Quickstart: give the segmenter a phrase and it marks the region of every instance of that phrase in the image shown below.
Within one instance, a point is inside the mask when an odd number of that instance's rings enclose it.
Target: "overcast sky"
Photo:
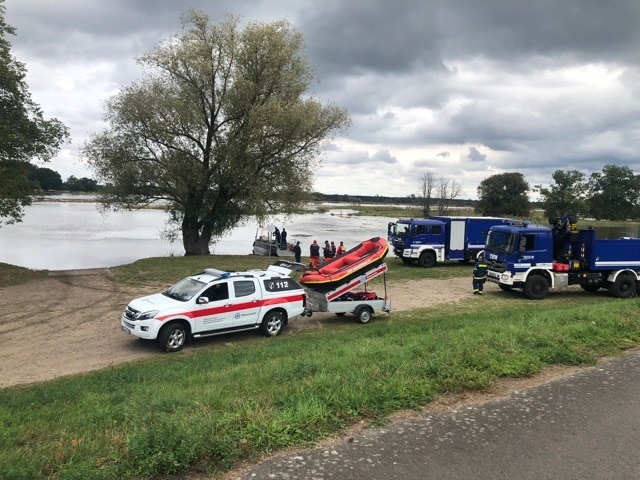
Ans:
[[[56,117],[70,128],[72,140],[48,166],[63,176],[93,176],[77,152],[90,133],[101,131],[105,100],[142,75],[135,58],[148,51],[160,40],[179,31],[181,15],[190,7],[208,13],[213,23],[221,22],[225,13],[239,14],[245,21],[269,21],[286,18],[304,34],[309,62],[316,68],[320,82],[312,88],[319,97],[347,109],[354,123],[347,135],[332,142],[316,175],[315,189],[320,192],[396,196],[418,194],[418,177],[427,170],[459,181],[463,188],[462,198],[476,198],[478,183],[494,174],[518,171],[532,185],[550,183],[553,170],[577,169],[588,175],[608,164],[625,165],[640,174],[640,0],[272,0],[268,1],[218,0],[5,0],[6,22],[17,29],[17,36],[9,38],[14,56],[28,67],[27,81],[33,98],[42,108],[46,118]]]

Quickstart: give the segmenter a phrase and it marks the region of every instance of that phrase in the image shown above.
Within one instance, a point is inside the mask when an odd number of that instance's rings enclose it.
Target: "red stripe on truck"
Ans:
[[[195,311],[186,311],[155,317],[156,320],[161,321],[179,316],[193,319],[205,316],[209,316],[221,313],[225,313],[245,310],[259,307],[274,306],[302,301],[305,295],[301,294],[290,295],[290,296],[267,299],[263,299],[235,304],[231,303],[224,306],[220,306],[209,308],[200,309]]]

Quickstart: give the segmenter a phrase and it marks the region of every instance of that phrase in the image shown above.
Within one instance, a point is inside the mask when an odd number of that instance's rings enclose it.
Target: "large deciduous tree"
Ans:
[[[582,214],[586,213],[586,200],[589,190],[589,186],[584,174],[577,170],[557,170],[552,174],[553,182],[548,187],[536,186],[541,196],[541,202],[545,210],[545,214],[550,217],[561,217],[570,212],[577,214]]]
[[[35,159],[47,162],[56,154],[62,143],[69,139],[68,129],[56,119],[44,120],[42,110],[31,98],[25,79],[26,70],[24,65],[11,55],[11,45],[6,36],[15,34],[15,29],[5,23],[5,11],[4,0],[0,0],[0,186],[0,222],[8,224],[21,221],[25,207],[31,204],[31,196],[37,189],[37,183],[29,180],[30,162]]]
[[[527,216],[530,211],[530,203],[528,197],[529,185],[525,180],[523,174],[516,172],[510,172],[491,176],[483,180],[477,188],[478,194],[478,202],[475,209],[476,212],[480,212],[484,215],[498,216]]]
[[[110,128],[92,137],[85,145],[84,152],[97,175],[106,185],[102,199],[104,205],[117,208],[138,208],[155,201],[165,201],[171,219],[180,229],[186,254],[207,254],[210,244],[230,229],[252,217],[262,219],[275,211],[287,213],[295,211],[312,191],[313,172],[325,141],[333,134],[349,125],[349,115],[335,105],[325,105],[307,93],[315,75],[303,54],[303,37],[288,22],[250,23],[241,30],[238,18],[229,16],[219,24],[211,24],[207,15],[191,10],[182,16],[182,30],[139,59],[147,73],[141,80],[124,88],[108,102],[105,115]]]
[[[587,201],[590,213],[595,219],[622,220],[637,218],[637,209],[640,204],[640,176],[634,174],[630,167],[611,164],[603,167],[602,173],[592,173],[589,181],[590,195]]]

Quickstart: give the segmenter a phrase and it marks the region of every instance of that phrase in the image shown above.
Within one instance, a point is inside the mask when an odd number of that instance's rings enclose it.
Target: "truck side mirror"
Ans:
[[[201,296],[200,298],[199,296],[196,303],[199,304],[205,304],[209,303],[209,298],[207,297]]]

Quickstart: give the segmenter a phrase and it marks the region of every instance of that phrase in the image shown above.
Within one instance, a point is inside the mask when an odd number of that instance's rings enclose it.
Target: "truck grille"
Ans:
[[[139,311],[134,309],[129,306],[127,306],[123,313],[123,314],[127,319],[132,320],[136,320],[137,316],[140,312]]]
[[[506,263],[504,262],[500,262],[492,260],[487,260],[488,268],[493,271],[496,271],[501,273],[505,271],[506,269]]]

